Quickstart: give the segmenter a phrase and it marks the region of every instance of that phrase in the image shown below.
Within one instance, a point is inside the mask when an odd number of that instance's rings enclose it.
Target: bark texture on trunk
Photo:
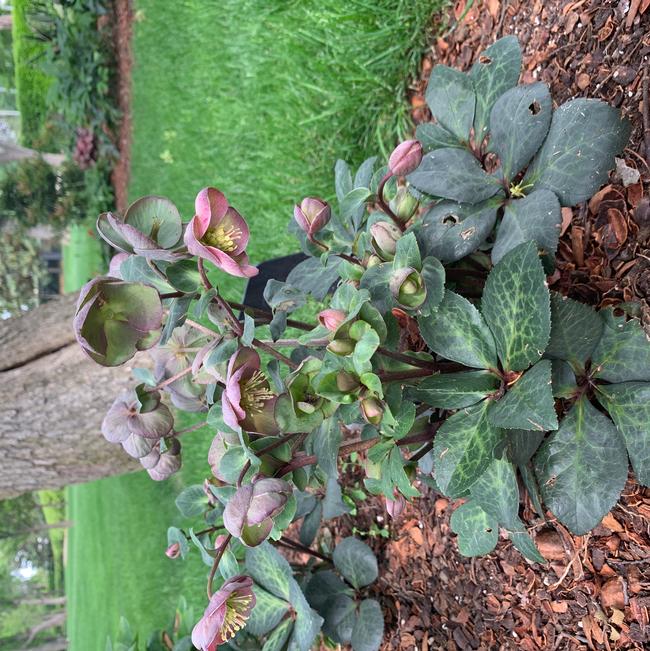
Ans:
[[[54,488],[139,469],[139,465],[127,456],[119,446],[107,443],[100,433],[101,421],[116,395],[125,388],[133,384],[129,365],[116,368],[104,368],[94,363],[81,352],[72,332],[72,325],[77,295],[68,295],[53,300],[24,315],[0,322],[0,499],[39,489]]]

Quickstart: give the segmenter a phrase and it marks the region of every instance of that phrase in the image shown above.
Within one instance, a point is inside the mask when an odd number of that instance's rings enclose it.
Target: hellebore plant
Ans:
[[[177,408],[207,414],[201,423],[215,434],[208,455],[210,477],[204,484],[186,487],[176,499],[181,513],[201,527],[168,530],[168,557],[186,557],[192,542],[211,569],[208,584],[209,606],[193,633],[194,645],[206,651],[237,636],[238,647],[308,651],[319,633],[333,643],[371,651],[381,644],[383,621],[380,605],[364,591],[377,577],[377,561],[369,547],[353,537],[334,543],[318,533],[322,521],[349,512],[352,498],[339,483],[340,459],[363,466],[367,492],[383,497],[390,517],[397,518],[425,484],[459,502],[450,522],[462,554],[489,554],[501,533],[530,561],[544,562],[519,513],[521,483],[541,520],[548,510],[574,533],[584,534],[597,525],[618,498],[628,475],[628,456],[638,482],[650,483],[650,345],[638,321],[608,309],[600,312],[548,290],[558,241],[562,207],[586,200],[605,180],[628,136],[629,126],[613,108],[595,100],[575,99],[553,111],[548,87],[541,83],[517,87],[522,57],[515,37],[506,37],[490,47],[466,74],[441,66],[434,66],[426,95],[435,121],[418,127],[416,139],[399,144],[384,166],[371,157],[354,174],[342,160],[335,167],[336,206],[311,197],[296,205],[290,227],[308,258],[290,272],[286,281],[269,280],[264,293],[269,311],[228,302],[211,282],[206,265],[238,277],[256,274],[247,257],[248,225],[217,188],[200,190],[190,222],[184,227],[170,201],[157,197],[137,201],[122,218],[101,215],[97,228],[120,252],[109,277],[94,280],[82,291],[74,327],[83,349],[100,364],[116,365],[153,346],[154,370],[137,369],[141,385],[119,397],[104,422],[103,433],[140,460],[154,478],[166,477],[180,466],[180,435],[160,397],[166,393]],[[311,556],[306,566],[289,566],[277,547]],[[284,534],[298,520],[299,541]],[[291,313],[309,313],[304,322]]]

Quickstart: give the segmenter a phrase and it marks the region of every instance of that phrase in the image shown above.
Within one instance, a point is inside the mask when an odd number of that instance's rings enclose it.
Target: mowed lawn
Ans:
[[[186,220],[192,216],[194,195],[204,185],[217,185],[248,220],[251,230],[250,256],[255,263],[296,249],[286,230],[294,202],[309,194],[332,196],[334,160],[340,156],[356,163],[393,145],[408,129],[405,87],[409,76],[415,72],[433,14],[442,1],[406,0],[302,0],[296,1],[208,0],[138,0],[134,39],[132,176],[130,198],[150,193],[167,195],[176,202]],[[166,624],[181,593],[200,611],[204,606],[206,568],[195,553],[189,562],[171,561],[164,556],[167,526],[183,524],[173,502],[181,487],[202,481],[208,469],[206,457],[212,434],[203,430],[184,437],[184,468],[170,481],[157,484],[141,473],[68,488],[68,518],[75,523],[69,532],[66,578],[70,651],[102,651],[107,634],[114,633],[123,614],[144,638],[155,628]],[[243,285],[226,281],[229,293],[240,293]]]

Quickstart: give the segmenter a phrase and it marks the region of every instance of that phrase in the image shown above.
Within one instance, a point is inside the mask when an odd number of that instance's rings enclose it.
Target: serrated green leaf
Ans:
[[[438,306],[443,299],[444,295],[445,281],[445,271],[440,261],[433,257],[429,257],[424,260],[421,270],[421,275],[425,285],[426,291],[426,298],[419,310],[422,314],[431,314]]]
[[[598,385],[596,394],[599,401],[607,410],[625,441],[632,466],[638,482],[646,486],[650,485],[650,384],[643,382],[625,382],[620,384],[606,385]]]
[[[351,644],[354,651],[378,651],[383,638],[384,628],[384,621],[382,611],[378,602],[373,599],[366,599],[361,602],[355,624],[351,639]]]
[[[336,568],[356,589],[368,585],[377,579],[378,573],[377,559],[372,551],[367,545],[356,538],[352,537],[346,537],[335,548],[333,554],[333,561]]]
[[[537,450],[544,437],[544,432],[527,430],[514,429],[507,432],[507,442],[508,456],[513,463],[519,466],[525,466],[531,459]]]
[[[518,525],[519,493],[514,466],[507,459],[493,459],[484,472],[471,487],[470,492],[472,497],[487,514],[494,518],[504,527],[508,529],[516,528]]]
[[[442,301],[433,315],[418,318],[421,335],[429,347],[435,352],[445,358],[475,368],[497,368],[496,346],[492,334],[477,309],[465,298],[453,292],[446,290]]]
[[[542,355],[548,342],[550,330],[550,298],[545,276],[535,243],[527,242],[508,252],[491,271],[485,285],[481,306],[482,314],[495,339],[498,354],[505,370],[523,370],[538,360]]]
[[[501,190],[501,186],[495,178],[487,174],[476,159],[468,150],[462,149],[447,148],[434,150],[424,156],[419,167],[406,178],[418,190],[434,197],[439,197],[460,202],[479,203],[494,196]]]
[[[576,375],[569,363],[563,360],[552,359],[552,389],[554,397],[569,398],[573,397],[578,389]]]
[[[516,429],[546,431],[558,429],[558,422],[552,392],[551,370],[552,366],[550,360],[541,360],[526,372],[510,387],[505,396],[496,402],[490,412],[490,420],[494,425],[507,429]]]
[[[247,631],[254,635],[263,636],[276,627],[289,608],[289,604],[284,600],[277,597],[255,584],[252,588],[256,598],[256,602],[246,626],[247,626]]]
[[[586,361],[590,358],[601,337],[604,325],[601,317],[593,308],[563,296],[556,292],[551,292],[551,329],[549,342],[544,355],[552,359],[565,360],[576,369],[582,370]]]
[[[466,372],[439,374],[426,378],[415,387],[407,389],[407,395],[409,399],[421,402],[432,407],[447,409],[458,409],[470,406],[477,403],[499,388],[500,380],[493,374],[486,371],[470,371]]]
[[[487,133],[490,113],[495,102],[500,96],[517,83],[520,74],[522,58],[519,42],[516,36],[507,36],[498,40],[484,51],[479,56],[469,73],[476,93],[476,105],[474,121],[475,140],[480,144]]]
[[[457,534],[457,542],[460,553],[466,557],[487,555],[495,548],[498,540],[498,522],[481,508],[476,501],[471,500],[464,503],[453,512],[450,521],[450,526],[453,532]]]
[[[337,463],[338,455],[338,451],[341,441],[342,435],[337,418],[330,418],[323,422],[320,428],[313,437],[313,448],[317,458],[319,466],[327,477],[338,477],[338,467]]]
[[[474,118],[474,112],[476,100],[471,79],[468,75],[455,69],[442,65],[436,65],[432,69],[426,92],[425,98],[434,118],[448,131],[462,142],[468,142]]]
[[[310,257],[296,265],[290,272],[287,278],[287,283],[311,295],[315,300],[319,301],[323,300],[339,277],[339,267],[343,261],[338,256],[329,256],[324,265],[320,258]]]
[[[268,637],[261,651],[282,651],[285,647],[287,641],[292,631],[293,625],[293,620],[289,619],[286,619],[278,625]]]
[[[638,320],[632,319],[626,322],[621,321],[605,325],[601,338],[593,353],[591,366],[594,377],[611,382],[640,381],[650,381],[650,343]]]
[[[406,233],[397,241],[395,254],[393,262],[393,269],[397,270],[406,267],[411,267],[418,270],[421,268],[421,258],[416,239],[414,233]]]
[[[559,430],[551,435],[544,443],[534,458],[534,464],[543,500],[558,519],[577,535],[583,535],[595,527],[616,502],[627,478],[627,460],[622,439],[611,421],[596,409],[583,397],[578,401],[561,422]]]
[[[579,98],[565,103],[554,112],[547,138],[532,162],[524,179],[524,184],[532,183],[535,188],[543,187],[555,192],[563,206],[572,206],[588,199],[607,179],[608,171],[615,167],[614,156],[623,150],[629,139],[631,128],[629,122],[621,119],[620,111],[599,100]]]
[[[552,112],[552,99],[547,85],[541,82],[514,87],[507,91],[495,102],[490,115],[490,149],[498,154],[501,165],[501,173],[506,180],[511,181],[531,160],[544,141],[550,125]]]
[[[273,595],[285,601],[290,601],[290,595],[289,582],[292,578],[292,571],[286,559],[267,541],[258,546],[246,548],[246,569],[254,581]]]
[[[561,208],[558,200],[554,193],[544,189],[540,189],[533,192],[527,197],[510,201],[505,208],[504,216],[498,228],[496,241],[491,254],[493,263],[498,263],[506,253],[522,243],[533,240],[543,252],[552,254],[556,253],[561,225]]]
[[[434,445],[434,472],[435,480],[446,495],[453,498],[464,495],[485,470],[493,458],[495,449],[504,437],[503,431],[490,423],[487,416],[489,402],[485,401],[474,406],[459,411],[447,419],[437,432]]]
[[[446,148],[464,148],[465,146],[452,134],[448,131],[439,123],[428,122],[419,124],[416,129],[416,138],[421,144],[424,152],[427,153],[435,149]]]
[[[448,201],[438,203],[425,213],[421,221],[413,229],[417,237],[423,257],[432,256],[444,262],[454,262],[473,252],[488,238],[494,227],[500,202],[498,197],[479,204],[460,204]]]

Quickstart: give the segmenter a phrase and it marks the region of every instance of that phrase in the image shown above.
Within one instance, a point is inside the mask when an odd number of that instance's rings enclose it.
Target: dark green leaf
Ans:
[[[323,632],[339,644],[348,644],[351,639],[354,626],[356,619],[356,602],[351,598],[344,594],[339,594],[328,601],[324,616]]]
[[[339,594],[352,594],[352,589],[345,584],[333,570],[322,570],[314,573],[311,577],[307,585],[305,593],[310,605],[322,614],[326,606],[327,601]]]
[[[353,537],[346,537],[335,547],[333,555],[333,560],[336,568],[356,589],[370,584],[375,581],[378,575],[378,569],[376,557],[370,548],[364,543]]]
[[[541,360],[525,373],[510,387],[505,396],[496,402],[490,412],[490,420],[496,426],[508,429],[516,429],[546,431],[557,429],[558,425],[552,392],[551,369],[551,362],[547,360]]]
[[[318,460],[318,464],[327,477],[338,477],[338,468],[337,463],[338,455],[338,451],[341,441],[342,435],[337,418],[330,418],[323,422],[320,428],[313,437],[313,449]]]
[[[650,384],[643,382],[626,382],[621,384],[607,385],[601,385],[597,387],[597,398],[607,410],[625,441],[630,459],[637,479],[643,485],[650,486]]]
[[[528,559],[534,562],[542,563],[546,563],[546,559],[541,555],[537,547],[531,537],[526,530],[522,522],[519,527],[520,528],[508,532],[510,538],[514,546]]]
[[[519,491],[514,467],[507,459],[493,459],[484,472],[471,487],[471,496],[486,513],[497,520],[499,524],[508,529],[517,528],[519,521],[518,513],[519,505]]]
[[[599,100],[579,98],[565,103],[554,112],[547,138],[532,162],[525,176],[524,184],[533,183],[535,188],[543,187],[555,192],[563,206],[571,206],[588,199],[607,179],[608,171],[615,167],[614,156],[623,150],[628,141],[630,133],[630,122],[621,119],[620,111]]]
[[[523,370],[538,360],[542,355],[548,342],[550,330],[550,298],[545,276],[535,243],[529,242],[520,245],[508,252],[492,270],[487,279],[481,304],[483,316],[494,336],[498,353],[505,370]]]
[[[487,416],[488,400],[473,406],[459,411],[447,419],[438,431],[434,446],[434,475],[437,483],[445,494],[453,498],[463,496],[485,470],[493,458],[495,449],[503,437],[503,431],[490,423]]]
[[[375,165],[377,160],[377,156],[373,156],[365,160],[359,167],[355,175],[354,182],[354,188],[369,188],[371,183]]]
[[[419,310],[422,314],[432,313],[438,306],[443,299],[445,284],[445,270],[439,260],[433,257],[429,257],[424,260],[422,267],[421,273],[427,292],[425,301]]]
[[[325,497],[323,501],[323,517],[326,519],[330,519],[350,512],[350,507],[343,502],[341,488],[335,476],[330,476],[327,481]]]
[[[457,542],[460,553],[465,556],[480,556],[488,554],[495,548],[498,540],[498,522],[481,508],[475,500],[469,500],[456,509],[451,516],[450,525],[453,532],[457,534]]]
[[[419,124],[416,129],[416,138],[421,144],[424,152],[427,153],[436,149],[445,148],[464,148],[465,146],[452,134],[444,128],[441,124],[430,122]]]
[[[280,621],[289,608],[289,604],[286,601],[275,596],[263,589],[258,585],[254,585],[253,589],[256,599],[256,603],[247,622],[247,631],[254,635],[261,636],[265,635],[270,631],[277,626]]]
[[[572,368],[569,363],[558,359],[552,359],[552,389],[554,397],[569,398],[575,395],[578,388],[576,376]]]
[[[461,202],[476,204],[492,197],[500,191],[501,187],[497,180],[486,173],[477,160],[469,151],[462,149],[447,148],[432,151],[424,156],[419,167],[408,176],[408,181],[418,190],[434,197],[439,197]]]
[[[292,571],[286,559],[267,541],[258,546],[246,548],[246,570],[255,581],[273,595],[285,601],[290,601],[290,595],[289,582],[292,578]]]
[[[484,51],[478,58],[470,71],[470,75],[476,94],[476,105],[474,123],[475,139],[479,144],[487,134],[487,129],[492,108],[496,100],[509,89],[516,85],[520,74],[522,59],[521,50],[516,36],[507,36],[498,40]]]
[[[365,272],[360,283],[360,288],[365,289],[369,292],[373,306],[382,314],[388,313],[395,303],[389,288],[389,284],[393,269],[392,263],[383,263],[369,268]]]
[[[433,117],[448,131],[461,141],[468,142],[474,118],[474,112],[476,99],[472,82],[469,76],[455,69],[442,65],[436,65],[432,69],[426,92],[426,100],[431,110]]]
[[[323,623],[323,619],[315,611],[311,609],[299,585],[294,578],[290,578],[290,602],[295,613],[295,622],[293,632],[288,647],[288,651],[309,651],[313,642]]]
[[[335,188],[338,201],[342,202],[344,198],[353,188],[352,176],[348,165],[346,161],[340,159],[336,161],[335,168]]]
[[[533,240],[543,252],[554,254],[557,248],[561,224],[561,210],[559,202],[554,193],[544,189],[540,189],[533,192],[525,198],[512,200],[506,205],[504,215],[498,229],[496,241],[491,254],[493,263],[498,263],[506,253],[522,243]]]
[[[313,510],[304,517],[300,530],[299,535],[300,542],[304,545],[308,546],[312,544],[317,534],[321,524],[323,508],[322,501],[318,500]]]
[[[627,478],[627,462],[624,445],[618,432],[610,420],[596,409],[583,397],[578,401],[560,424],[560,428],[546,440],[534,458],[535,469],[544,501],[558,519],[577,535],[583,535],[595,527],[616,502]]]
[[[530,461],[544,437],[544,432],[526,430],[515,429],[507,431],[507,441],[508,455],[512,462],[519,466],[524,466]]]
[[[500,201],[496,198],[479,204],[460,204],[448,201],[444,201],[437,204],[424,214],[422,220],[414,228],[423,257],[432,256],[444,262],[453,262],[459,260],[477,249],[487,238],[493,230]]]
[[[554,359],[567,360],[575,369],[584,369],[584,364],[591,356],[601,337],[603,330],[603,321],[596,311],[588,306],[563,296],[556,292],[551,292],[551,330],[549,342],[545,352],[545,356]]]
[[[640,381],[650,381],[650,343],[638,320],[632,319],[626,322],[620,321],[613,323],[606,323],[600,340],[593,353],[591,369],[595,372],[595,377],[611,382]]]
[[[329,256],[324,266],[320,258],[309,257],[292,269],[287,278],[287,282],[291,285],[313,296],[315,300],[322,301],[338,278],[338,270],[342,260],[336,256]]]
[[[437,374],[426,378],[416,386],[407,390],[407,395],[409,399],[418,401],[433,407],[445,409],[458,409],[475,404],[499,388],[500,381],[494,374],[484,371],[471,371],[467,372]]]
[[[268,637],[261,651],[282,651],[285,647],[287,641],[292,631],[293,623],[293,619],[286,619],[278,625]]]
[[[351,640],[353,651],[378,651],[383,638],[384,628],[384,621],[382,611],[378,602],[373,599],[365,599],[360,605]]]
[[[495,103],[490,116],[490,149],[499,155],[503,177],[510,182],[531,160],[544,141],[550,125],[552,112],[552,102],[550,93],[546,84],[539,82],[531,84],[514,87],[504,93]]]

